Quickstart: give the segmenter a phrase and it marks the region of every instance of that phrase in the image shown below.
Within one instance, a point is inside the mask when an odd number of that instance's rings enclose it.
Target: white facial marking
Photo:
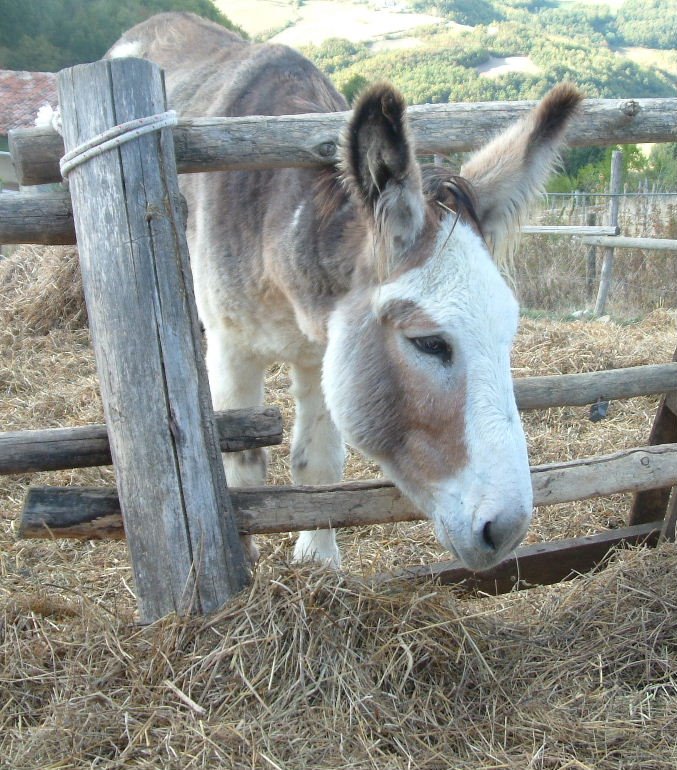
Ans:
[[[494,265],[480,236],[472,228],[452,215],[444,222],[430,259],[375,290],[372,305],[376,314],[389,302],[397,300],[413,301],[437,327],[434,331],[427,329],[426,334],[438,334],[448,340],[453,350],[453,368],[468,383],[465,409],[465,440],[468,458],[466,466],[451,473],[446,480],[421,486],[393,475],[393,479],[434,521],[438,538],[443,545],[459,555],[468,567],[482,569],[507,556],[522,538],[529,524],[532,506],[532,493],[525,439],[514,399],[510,363],[510,350],[518,323],[518,305],[512,293]],[[409,336],[417,336],[417,329],[402,330]],[[431,379],[429,387],[438,385]]]

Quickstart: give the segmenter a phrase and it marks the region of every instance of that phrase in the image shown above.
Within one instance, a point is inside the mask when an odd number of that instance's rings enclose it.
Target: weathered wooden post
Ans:
[[[171,130],[167,128],[144,135],[75,166],[69,177],[85,295],[118,488],[136,584],[141,620],[145,623],[172,612],[210,612],[224,603],[248,582],[249,572],[233,517],[216,437],[211,402],[202,355],[180,204]],[[166,111],[160,68],[148,61],[118,58],[61,71],[58,80],[65,148],[67,153],[118,124]]]
[[[677,521],[677,487],[669,487],[655,488],[640,492],[635,495],[629,518],[629,525],[639,524],[652,520],[658,520],[665,517],[665,523],[664,534],[667,539],[674,539],[675,522]],[[650,433],[649,440],[649,445],[657,445],[677,442],[677,391],[672,390],[665,394],[659,404]],[[672,360],[677,362],[677,348]]]
[[[616,150],[612,153],[611,168],[610,189],[609,226],[618,226],[618,219],[619,197],[622,190],[622,150]],[[603,315],[610,288],[613,269],[614,255],[614,247],[605,247],[599,286],[594,313],[597,317]]]
[[[588,302],[591,302],[593,296],[596,279],[596,247],[593,245],[589,245],[586,260],[586,298]],[[596,225],[597,218],[595,212],[588,212],[586,220],[586,225],[591,227]]]

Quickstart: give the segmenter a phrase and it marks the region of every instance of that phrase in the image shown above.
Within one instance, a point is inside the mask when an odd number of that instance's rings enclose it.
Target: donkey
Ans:
[[[553,88],[534,110],[467,160],[459,175],[417,163],[402,95],[383,82],[368,88],[359,98],[341,138],[338,164],[332,168],[240,171],[184,176],[181,185],[189,207],[187,231],[199,315],[206,331],[208,372],[215,409],[261,406],[265,368],[274,361],[290,364],[296,408],[291,454],[294,483],[315,485],[340,481],[344,462],[344,440],[378,463],[386,475],[433,521],[438,541],[472,570],[486,570],[504,559],[524,537],[532,514],[532,493],[526,443],[513,392],[509,355],[518,324],[518,303],[491,256],[505,242],[556,162],[565,129],[582,96],[568,83]],[[165,69],[169,103],[184,116],[276,115],[347,110],[347,103],[322,73],[300,54],[282,45],[251,44],[221,27],[189,13],[163,13],[126,32],[107,55],[148,57]],[[293,553],[297,560],[315,559],[338,568],[341,560],[333,529],[300,533]],[[228,483],[236,487],[264,483],[267,463],[262,449],[224,458]]]

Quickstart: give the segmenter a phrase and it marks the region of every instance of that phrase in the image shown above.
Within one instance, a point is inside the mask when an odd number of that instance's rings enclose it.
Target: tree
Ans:
[[[652,180],[656,182],[659,187],[666,191],[672,191],[677,192],[677,143],[664,143],[655,145],[652,149],[649,158],[649,175]]]
[[[355,99],[360,93],[370,82],[363,76],[359,74],[354,74],[345,81],[340,87],[340,89],[349,104],[353,103]]]
[[[0,68],[40,71],[55,71],[68,66],[99,59],[125,30],[158,12],[175,10],[192,11],[203,17],[219,23],[244,35],[243,31],[236,27],[208,0],[20,0],[0,0]]]
[[[677,4],[672,0],[626,0],[618,10],[615,26],[618,35],[626,44],[667,49],[677,48]]]

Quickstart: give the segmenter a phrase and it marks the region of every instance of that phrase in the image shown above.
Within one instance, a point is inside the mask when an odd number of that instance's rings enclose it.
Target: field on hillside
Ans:
[[[394,81],[415,102],[528,98],[535,98],[557,79],[568,78],[577,82],[591,95],[613,97],[674,95],[677,65],[673,51],[622,44],[609,27],[623,0],[597,0],[582,6],[571,0],[561,0],[541,8],[492,1],[479,5],[449,4],[438,7],[412,3],[370,2],[351,0],[307,0],[303,3],[281,0],[214,0],[218,8],[255,38],[302,48],[340,85],[357,75],[370,79],[386,77]],[[476,75],[496,81],[492,86],[475,82]],[[353,51],[338,43],[337,38],[359,46]],[[605,21],[594,21],[596,14],[608,15]],[[559,34],[560,28],[570,29],[570,37]],[[413,12],[415,6],[428,12]],[[385,54],[394,51],[394,60]],[[398,55],[405,59],[398,65]]]
[[[277,0],[238,0],[234,2],[218,0],[214,4],[233,21],[253,36],[261,36],[273,41],[296,47],[311,43],[318,44],[328,38],[343,38],[354,41],[369,41],[404,33],[421,26],[438,24],[442,21],[439,17],[426,14],[394,10],[383,4],[353,2],[349,0],[307,0],[303,3],[281,2]]]
[[[319,568],[290,566],[291,537],[260,538],[262,556],[251,590],[221,612],[207,619],[167,619],[145,629],[135,625],[132,579],[124,543],[19,540],[15,524],[29,484],[112,484],[111,469],[0,477],[0,767],[24,770],[35,768],[311,768],[547,769],[670,770],[676,765],[675,718],[677,711],[677,552],[674,546],[620,552],[606,570],[562,585],[495,598],[470,598],[436,585],[372,584],[369,576],[404,565],[444,558],[426,522],[340,532],[345,570],[338,576]],[[23,247],[0,264],[0,421],[4,430],[83,424],[102,418],[73,249]],[[633,324],[524,318],[514,357],[515,376],[582,371],[669,361],[675,346],[675,311],[658,309]],[[606,420],[592,424],[585,408],[564,408],[524,414],[532,464],[574,458],[645,443],[658,400],[645,398],[612,403]],[[626,495],[538,510],[528,541],[563,538],[623,525],[630,504]],[[268,375],[269,398],[292,424],[287,371],[277,366]],[[271,451],[270,483],[289,483],[288,444]],[[378,471],[353,453],[346,468],[349,478],[372,478]]]

